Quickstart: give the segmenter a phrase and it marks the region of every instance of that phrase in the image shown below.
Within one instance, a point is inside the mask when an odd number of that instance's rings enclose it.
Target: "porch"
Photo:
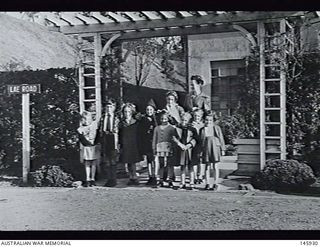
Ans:
[[[186,60],[187,67],[186,82],[189,86],[189,74],[194,73],[202,74],[209,84],[207,92],[212,98],[215,92],[210,91],[215,88],[210,85],[221,75],[219,69],[213,66],[211,70],[198,70],[197,64],[202,63],[209,64],[218,58],[213,57],[197,60],[191,57],[192,42],[196,35],[216,34],[220,35],[236,33],[244,38],[251,49],[258,49],[260,54],[260,134],[254,155],[259,158],[252,163],[248,160],[243,160],[239,165],[239,157],[236,163],[246,170],[251,164],[249,172],[260,170],[264,166],[266,159],[277,158],[285,159],[287,154],[286,145],[286,75],[284,69],[286,65],[286,57],[294,48],[293,36],[301,21],[301,17],[316,18],[315,14],[311,12],[251,12],[237,11],[233,13],[218,11],[144,11],[141,12],[92,12],[87,15],[62,13],[58,15],[49,15],[45,18],[53,25],[49,29],[69,35],[76,35],[79,41],[81,62],[79,66],[79,98],[80,112],[87,110],[94,111],[98,119],[101,115],[102,108],[108,88],[102,78],[102,71],[101,64],[116,41],[119,46],[121,42],[144,38],[171,36],[183,36],[188,42]],[[217,99],[212,99],[212,106],[215,111]],[[87,93],[89,89],[93,93],[93,97],[88,98]],[[206,47],[205,53],[209,52],[210,47]],[[235,157],[230,164],[235,164]],[[224,163],[228,164],[227,157]],[[279,61],[279,53],[282,57]],[[252,152],[247,150],[242,152]],[[278,52],[280,47],[281,53]]]

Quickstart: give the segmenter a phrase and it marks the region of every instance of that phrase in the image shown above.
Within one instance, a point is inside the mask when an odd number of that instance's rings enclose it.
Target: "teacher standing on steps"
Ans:
[[[187,95],[185,101],[184,106],[187,111],[192,112],[195,108],[202,109],[205,113],[209,111],[210,111],[211,107],[210,106],[210,100],[208,96],[204,94],[202,90],[202,86],[204,85],[204,81],[200,75],[192,75],[190,79],[191,81],[191,85],[190,90],[191,88],[191,93]]]

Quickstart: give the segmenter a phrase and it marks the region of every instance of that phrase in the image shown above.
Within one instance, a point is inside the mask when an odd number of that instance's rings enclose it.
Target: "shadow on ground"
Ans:
[[[299,190],[280,190],[276,191],[277,193],[285,195],[305,196],[320,197],[320,186],[319,184],[312,186],[311,186],[307,188]]]

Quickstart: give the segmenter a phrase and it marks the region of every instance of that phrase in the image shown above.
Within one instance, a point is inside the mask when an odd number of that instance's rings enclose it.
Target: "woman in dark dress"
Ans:
[[[128,164],[129,176],[129,180],[128,185],[138,185],[139,183],[136,173],[136,163],[141,161],[142,158],[139,152],[138,145],[138,124],[137,120],[133,118],[134,113],[134,109],[132,104],[125,104],[122,110],[123,118],[120,123],[119,130],[120,157],[120,162]]]
[[[190,77],[191,82],[190,86],[191,92],[191,93],[186,96],[184,106],[185,109],[190,112],[194,111],[196,109],[201,109],[205,113],[209,111],[211,107],[210,104],[210,99],[203,91],[203,89],[204,81],[200,75],[194,75]]]
[[[139,149],[141,154],[146,156],[147,163],[148,165],[148,169],[149,179],[146,185],[149,185],[154,186],[157,184],[156,173],[155,160],[152,147],[152,142],[154,129],[158,124],[156,118],[155,111],[156,113],[156,107],[155,103],[152,98],[148,103],[146,107],[146,111],[145,115],[143,115],[139,123]]]

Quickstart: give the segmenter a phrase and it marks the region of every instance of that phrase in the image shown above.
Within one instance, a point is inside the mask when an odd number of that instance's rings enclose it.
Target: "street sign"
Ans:
[[[40,93],[41,91],[41,89],[40,84],[22,84],[18,85],[7,85],[7,89],[9,94],[18,94],[35,93]]]
[[[41,89],[40,84],[21,84],[19,85],[7,85],[7,90],[9,94],[22,94],[22,132],[23,136],[22,141],[22,170],[23,182],[27,184],[28,178],[28,174],[30,170],[30,149],[31,151],[30,144],[30,93],[40,93]]]

